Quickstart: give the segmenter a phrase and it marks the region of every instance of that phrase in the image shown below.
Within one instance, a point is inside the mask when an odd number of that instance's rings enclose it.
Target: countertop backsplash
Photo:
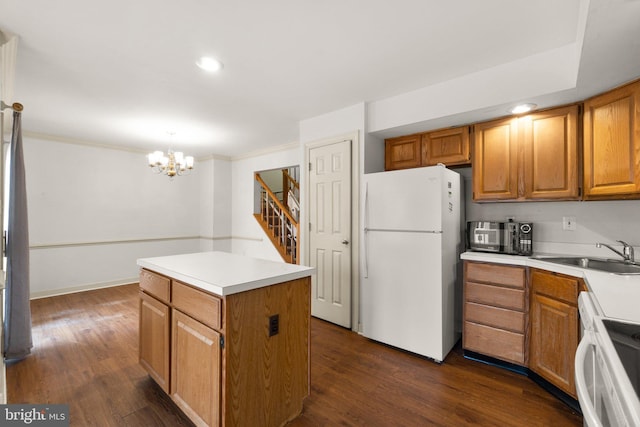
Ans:
[[[636,259],[640,262],[640,220],[638,216],[640,209],[640,200],[590,201],[509,202],[476,203],[472,201],[471,168],[456,169],[464,177],[466,216],[466,220],[485,220],[506,221],[510,216],[516,221],[530,222],[534,224],[534,253],[548,253],[584,255],[602,258],[617,258],[618,256],[607,248],[596,248],[595,242],[607,243],[619,249],[623,247],[615,240],[623,240],[636,248]],[[576,231],[563,230],[563,217],[575,217]]]

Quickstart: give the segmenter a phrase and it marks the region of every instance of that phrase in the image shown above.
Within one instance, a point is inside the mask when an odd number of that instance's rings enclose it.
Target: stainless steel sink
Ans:
[[[576,266],[582,268],[597,270],[617,274],[640,274],[640,264],[608,259],[604,259],[584,257],[535,257],[533,258],[542,261],[549,262],[571,266]]]

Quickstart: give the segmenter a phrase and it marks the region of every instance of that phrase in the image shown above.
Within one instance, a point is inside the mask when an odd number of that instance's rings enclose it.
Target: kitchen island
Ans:
[[[222,252],[203,252],[191,254],[139,259],[137,263],[140,267],[140,363],[183,412],[198,426],[281,426],[301,413],[304,398],[309,395],[310,295],[310,278],[313,268],[258,259]]]

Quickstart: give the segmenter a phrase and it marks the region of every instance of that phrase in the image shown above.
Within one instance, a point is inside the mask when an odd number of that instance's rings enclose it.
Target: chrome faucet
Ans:
[[[608,248],[623,258],[624,262],[633,263],[635,258],[634,257],[634,247],[621,240],[616,240],[623,245],[623,251],[621,252],[609,245],[604,243],[596,243],[597,248],[604,246]]]

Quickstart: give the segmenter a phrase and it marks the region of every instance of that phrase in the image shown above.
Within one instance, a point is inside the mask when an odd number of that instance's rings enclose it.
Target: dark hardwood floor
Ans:
[[[311,394],[305,401],[303,414],[289,424],[293,426],[582,426],[582,418],[525,377],[501,369],[465,359],[459,347],[450,354],[442,365],[371,341],[347,330],[314,318],[311,324]],[[69,403],[71,426],[178,426],[191,424],[138,364],[138,306],[137,285],[122,286],[32,301],[34,349],[31,356],[7,368],[8,395],[9,403]]]

